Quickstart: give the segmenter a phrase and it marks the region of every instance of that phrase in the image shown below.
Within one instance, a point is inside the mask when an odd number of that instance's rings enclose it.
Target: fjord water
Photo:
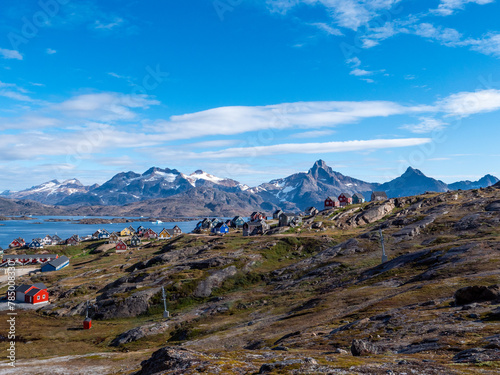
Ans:
[[[54,235],[56,234],[64,240],[76,234],[82,237],[93,233],[99,229],[105,229],[110,232],[119,231],[129,226],[136,228],[141,225],[159,232],[164,228],[171,228],[177,224],[184,233],[190,232],[195,228],[197,221],[153,223],[149,221],[137,221],[125,223],[105,224],[79,224],[73,221],[53,222],[47,221],[50,219],[62,219],[77,220],[89,217],[76,216],[72,217],[50,216],[37,216],[30,220],[14,220],[0,221],[0,247],[7,249],[11,241],[16,238],[21,237],[27,242],[38,237],[42,238],[48,235]],[[114,217],[98,217],[105,219],[111,219]],[[137,219],[135,218],[126,218],[129,219]]]

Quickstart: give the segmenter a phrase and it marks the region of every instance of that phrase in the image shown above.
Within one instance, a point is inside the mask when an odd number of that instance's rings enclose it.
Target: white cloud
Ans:
[[[312,0],[267,0],[267,3],[273,12],[279,12],[283,14],[300,4],[310,5],[314,6],[321,3],[327,10],[329,15],[338,26],[354,30],[357,30],[360,26],[365,25],[371,20],[378,16],[382,12],[390,9],[402,0]]]
[[[361,69],[357,68],[355,69],[353,69],[350,73],[350,75],[358,76],[362,76],[373,75],[374,73],[374,72]]]
[[[149,127],[155,131],[163,133],[171,139],[184,139],[214,135],[230,135],[262,130],[275,129],[332,127],[341,124],[354,123],[364,118],[379,117],[384,117],[392,115],[427,111],[426,107],[405,107],[393,102],[379,101],[368,101],[364,102],[302,102],[253,107],[222,107],[194,113],[171,117],[168,121],[162,120],[156,122]]]
[[[47,48],[46,51],[46,53],[50,55],[58,53],[57,52],[57,51],[53,49],[49,48]]]
[[[182,158],[193,159],[206,159],[241,158],[285,154],[318,154],[375,150],[379,149],[396,148],[416,146],[431,142],[432,140],[428,138],[410,138],[406,139],[390,139],[360,140],[335,142],[315,143],[299,143],[279,144],[266,146],[230,148],[224,150],[214,151],[209,151],[198,153],[189,153],[181,154]],[[177,154],[177,152],[167,151],[165,155],[173,153]]]
[[[7,90],[0,90],[0,96],[6,97],[15,100],[29,102],[33,101],[33,99],[32,99],[28,96],[15,91]]]
[[[116,18],[114,21],[106,23],[101,22],[100,20],[96,20],[94,24],[94,28],[97,29],[101,29],[110,30],[114,28],[123,24],[124,20],[121,18]]]
[[[12,59],[23,60],[23,56],[16,50],[12,50],[0,48],[0,56],[6,59]]]
[[[340,36],[344,34],[338,29],[334,28],[327,24],[325,23],[319,22],[317,23],[311,23],[311,26],[314,26],[325,32],[330,35]]]
[[[474,92],[463,92],[451,95],[443,100],[437,103],[440,110],[451,116],[466,117],[473,114],[485,112],[491,112],[500,109],[500,90],[491,89],[489,90],[482,90]]]
[[[483,5],[495,2],[492,0],[441,0],[439,5],[437,9],[432,10],[433,13],[444,16],[448,16],[452,14],[457,10],[461,10],[465,8],[465,4],[474,3],[479,5]]]
[[[467,39],[463,44],[470,46],[471,49],[487,55],[492,55],[500,59],[500,33],[489,33],[479,39]]]
[[[54,105],[53,108],[62,112],[69,113],[74,116],[91,119],[95,121],[129,120],[136,117],[136,113],[131,110],[131,108],[149,108],[150,105],[157,105],[160,103],[144,95],[126,95],[111,92],[107,93],[87,94],[77,96],[59,104]]]
[[[290,138],[298,138],[302,139],[307,138],[316,138],[323,137],[331,135],[335,133],[335,131],[331,130],[313,130],[315,131],[311,131],[296,133],[291,135]]]
[[[448,124],[438,119],[427,117],[421,117],[419,124],[412,124],[404,125],[399,128],[408,130],[414,133],[420,134],[429,133],[443,128]]]

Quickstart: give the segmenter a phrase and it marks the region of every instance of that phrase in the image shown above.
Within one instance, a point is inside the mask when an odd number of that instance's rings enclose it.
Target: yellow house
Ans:
[[[168,230],[164,228],[160,233],[159,235],[159,239],[170,239],[172,237]]]
[[[123,229],[120,233],[120,236],[129,236],[133,234],[129,228],[127,228]]]

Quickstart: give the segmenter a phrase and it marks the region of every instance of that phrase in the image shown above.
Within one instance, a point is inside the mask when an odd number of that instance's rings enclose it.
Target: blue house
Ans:
[[[30,242],[28,246],[28,247],[32,249],[36,249],[43,248],[43,243],[40,241],[36,239],[35,239]]]
[[[44,264],[41,268],[41,272],[46,272],[57,271],[69,265],[69,258],[63,255],[59,257],[58,258]]]
[[[219,223],[214,227],[212,229],[212,233],[217,234],[225,234],[229,232],[229,227],[224,223]]]
[[[98,239],[109,239],[110,235],[110,233],[106,230],[100,230],[100,233],[98,235]]]

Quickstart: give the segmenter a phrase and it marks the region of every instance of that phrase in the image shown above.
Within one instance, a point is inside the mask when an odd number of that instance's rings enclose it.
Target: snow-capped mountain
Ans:
[[[347,176],[335,171],[322,160],[317,160],[307,173],[302,172],[294,174],[285,178],[277,179],[271,181],[263,184],[251,190],[256,193],[265,196],[272,201],[272,196],[279,202],[290,202],[296,204],[300,209],[304,209],[310,206],[314,206],[322,208],[325,198],[330,195],[338,196],[342,193],[361,193],[367,196],[380,184],[366,182]]]
[[[85,186],[77,179],[70,179],[62,182],[54,180],[44,183],[19,192],[7,191],[0,194],[2,197],[17,199],[25,199],[34,200],[46,204],[57,204],[68,196],[79,193],[86,193],[96,187],[98,185],[89,186]]]
[[[362,193],[368,201],[373,190],[385,191],[390,198],[395,197],[415,195],[430,191],[440,192],[459,188],[466,189],[490,186],[499,180],[495,176],[488,175],[476,182],[465,181],[448,185],[443,182],[426,176],[420,171],[410,167],[402,176],[383,184],[366,182],[347,176],[335,171],[322,160],[318,160],[307,172],[296,173],[284,178],[276,179],[253,188],[229,178],[223,178],[198,170],[190,174],[185,174],[175,169],[152,167],[142,174],[130,171],[118,173],[102,185],[83,186],[76,178],[62,182],[55,180],[18,192],[5,191],[0,196],[7,198],[36,201],[41,203],[68,206],[90,206],[123,205],[152,200],[177,207],[181,211],[181,207],[196,206],[191,212],[205,212],[204,209],[229,213],[229,207],[245,207],[249,210],[252,205],[256,209],[270,209],[277,207],[292,211],[303,210],[311,205],[321,209],[327,196],[337,196],[341,193]]]

